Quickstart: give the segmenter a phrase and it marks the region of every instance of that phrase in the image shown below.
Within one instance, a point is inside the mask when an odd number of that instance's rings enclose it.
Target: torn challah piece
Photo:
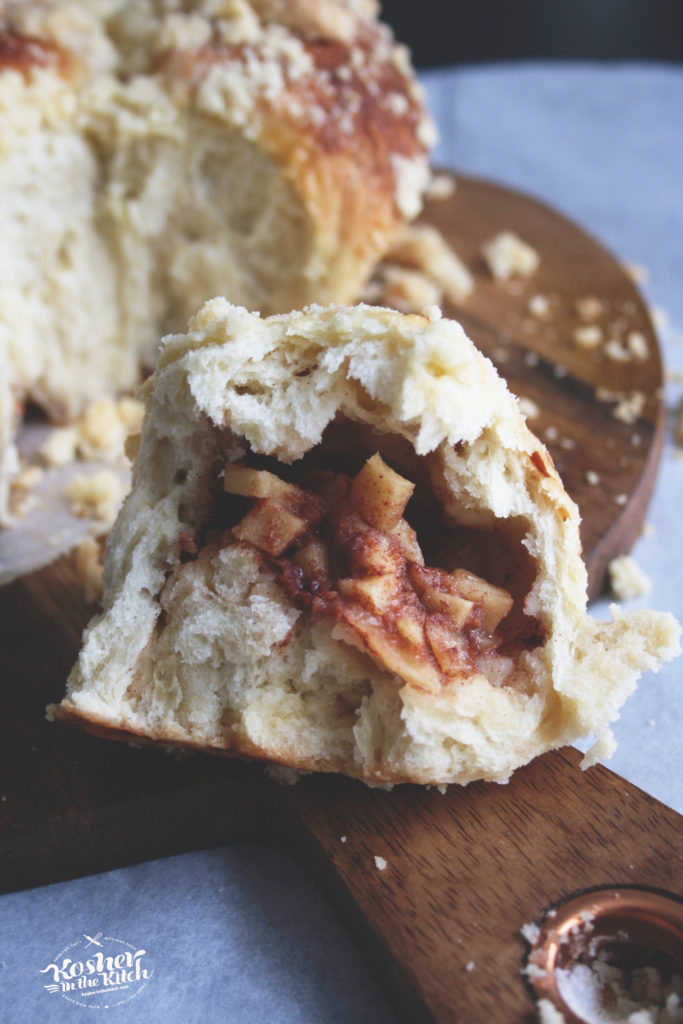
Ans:
[[[637,610],[600,624],[586,614],[586,573],[581,559],[578,515],[541,443],[531,434],[505,384],[456,323],[440,318],[437,310],[413,316],[367,306],[317,308],[263,319],[215,298],[190,323],[188,334],[165,338],[154,377],[145,385],[147,406],[130,494],[110,536],[105,567],[103,610],[89,626],[64,699],[51,713],[105,734],[257,758],[298,769],[342,772],[370,782],[466,783],[475,779],[506,780],[514,769],[541,752],[592,734],[604,742],[611,722],[643,671],[656,669],[678,651],[679,626],[669,614]]]
[[[351,302],[401,227],[418,213],[430,178],[427,154],[434,133],[406,49],[396,44],[369,0],[192,0],[15,0],[0,5],[0,266],[0,506],[5,505],[13,426],[27,400],[40,405],[53,419],[69,418],[80,412],[88,400],[135,386],[142,367],[152,367],[159,337],[182,328],[203,302],[217,294],[265,314],[288,311],[311,302]]]

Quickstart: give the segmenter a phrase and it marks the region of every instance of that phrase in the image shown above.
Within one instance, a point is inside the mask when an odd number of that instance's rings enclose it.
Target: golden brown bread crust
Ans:
[[[160,730],[158,737],[148,732],[142,732],[131,726],[113,727],[110,723],[94,714],[85,714],[66,708],[62,705],[53,705],[50,709],[50,718],[78,728],[98,738],[148,747],[209,753],[220,757],[240,759],[246,761],[259,761],[269,765],[278,765],[304,773],[320,771],[328,772],[349,773],[347,764],[341,759],[336,763],[327,758],[322,759],[299,757],[294,765],[291,758],[280,756],[270,748],[258,745],[241,736],[235,735],[226,743],[209,746],[203,741],[192,741],[182,734],[176,739],[165,730]],[[378,783],[394,782],[399,783],[406,780],[400,775],[390,779],[378,772],[377,779]],[[372,781],[372,776],[367,773],[357,775],[366,781]]]
[[[435,135],[405,50],[395,44],[389,30],[375,19],[352,14],[345,4],[332,1],[325,5],[343,16],[346,29],[339,38],[334,31],[334,20],[305,3],[253,3],[254,10],[262,19],[260,30],[247,33],[245,41],[226,43],[223,20],[197,6],[207,37],[199,46],[181,33],[173,43],[163,46],[164,34],[160,29],[135,70],[137,75],[162,76],[170,93],[184,94],[180,102],[192,106],[212,69],[242,66],[246,91],[254,89],[253,101],[263,121],[258,140],[275,160],[282,162],[286,174],[322,222],[322,231],[341,230],[343,237],[335,240],[340,249],[350,241],[362,270],[328,293],[308,294],[306,301],[349,301],[369,272],[370,264],[389,246],[406,215],[397,199],[395,160],[423,160]],[[27,77],[33,69],[51,70],[75,83],[75,70],[80,64],[84,87],[97,81],[102,69],[88,64],[88,57],[68,48],[78,41],[65,28],[60,36],[59,9],[78,9],[79,4],[48,2],[42,25],[54,35],[42,37],[21,30],[42,7],[34,2],[14,2],[0,16],[0,70],[18,70]],[[275,23],[297,42],[311,62],[307,69],[297,56],[293,76],[286,66],[287,49],[279,53],[268,33]],[[106,71],[124,82],[129,74],[124,38],[117,38],[101,7],[101,35],[120,47],[116,63]],[[250,72],[257,66],[267,76],[279,64],[284,77],[275,90]],[[158,8],[161,20],[172,16],[173,6],[162,3]],[[116,16],[119,22],[128,7],[134,12],[135,3],[120,3]],[[324,32],[325,18],[332,24],[332,32]],[[284,311],[264,307],[264,312]]]
[[[5,512],[12,432],[11,395],[38,403],[53,418],[72,417],[92,398],[133,387],[152,362],[161,335],[182,329],[201,303],[217,294],[265,314],[287,311],[314,302],[352,302],[402,226],[418,213],[429,176],[427,153],[434,132],[407,55],[364,4],[328,0],[318,8],[306,0],[289,3],[197,0],[182,12],[172,0],[46,0],[17,0],[0,8],[0,187],[6,196],[17,193],[16,212],[30,191],[29,216],[10,211],[0,232],[0,262],[9,264],[0,311],[0,351],[7,347],[8,372],[0,385],[0,520]]]
[[[407,217],[397,198],[396,159],[410,162],[424,158],[430,134],[426,121],[423,99],[412,78],[395,58],[395,51],[381,25],[362,24],[350,43],[333,39],[301,37],[303,48],[312,61],[312,72],[286,84],[275,96],[260,99],[263,122],[260,141],[315,213],[321,245],[329,262],[336,266],[337,283],[319,294],[303,294],[298,306],[310,301],[348,301],[354,298],[381,253],[390,247]],[[174,85],[183,84],[192,100],[211,69],[246,63],[255,57],[265,63],[271,59],[258,42],[228,46],[212,40],[196,50],[166,50],[155,65]]]

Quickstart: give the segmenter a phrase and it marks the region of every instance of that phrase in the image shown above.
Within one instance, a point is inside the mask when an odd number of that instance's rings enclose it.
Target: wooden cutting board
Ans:
[[[85,606],[69,557],[0,591],[2,710],[0,717],[0,884],[6,892],[244,838],[285,844],[306,859],[377,972],[402,1021],[513,1022],[533,1018],[533,996],[520,972],[527,948],[519,929],[571,894],[597,885],[638,885],[683,891],[682,819],[601,766],[581,773],[575,751],[554,752],[516,773],[508,786],[477,784],[440,793],[407,785],[385,793],[342,778],[306,777],[293,787],[276,785],[259,766],[193,755],[180,760],[156,749],[135,749],[44,721],[44,706],[60,697],[91,609]],[[455,311],[472,337],[497,363],[514,390],[539,406],[533,425],[541,436],[550,432],[549,446],[584,516],[583,536],[593,592],[599,591],[608,559],[629,547],[642,524],[662,441],[661,365],[655,336],[645,308],[628,276],[609,254],[575,226],[533,200],[489,184],[461,178],[455,196],[428,209],[427,219],[440,227],[476,275],[475,292]],[[576,300],[594,295],[605,303],[599,322],[606,333],[637,331],[646,337],[648,358],[636,364],[616,361],[572,343]],[[520,285],[494,283],[478,257],[480,244],[501,229],[512,229],[541,253],[541,267],[533,279]],[[643,395],[639,417],[631,424],[613,416],[619,402],[636,392]],[[553,311],[546,320],[528,311],[532,295],[546,295]],[[596,388],[606,388],[611,398],[596,400]]]

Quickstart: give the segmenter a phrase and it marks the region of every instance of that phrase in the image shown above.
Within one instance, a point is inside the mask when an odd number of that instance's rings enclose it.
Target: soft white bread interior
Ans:
[[[418,213],[429,176],[427,153],[434,132],[406,52],[378,20],[372,2],[243,0],[13,0],[0,8],[0,354],[3,350],[0,466],[10,467],[7,436],[24,400],[39,404],[54,418],[72,417],[92,398],[130,388],[153,362],[158,340],[165,332],[181,330],[203,302],[217,294],[262,313],[283,312],[313,302],[353,302],[376,261],[393,242],[400,227]]]
[[[638,610],[599,624],[586,613],[586,575],[580,552],[578,515],[541,443],[530,432],[502,379],[455,322],[441,319],[437,310],[418,317],[370,307],[321,307],[263,319],[215,298],[190,323],[188,334],[165,338],[155,374],[146,387],[147,410],[130,494],[109,539],[102,611],[89,626],[64,699],[52,713],[96,731],[263,759],[300,769],[343,772],[370,782],[466,783],[477,778],[504,781],[516,767],[547,750],[593,734],[601,742],[640,674],[677,654],[680,629],[670,614]]]

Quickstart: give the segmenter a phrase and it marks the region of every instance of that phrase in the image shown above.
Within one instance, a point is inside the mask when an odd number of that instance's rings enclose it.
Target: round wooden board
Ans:
[[[530,428],[546,443],[567,488],[582,514],[582,540],[589,577],[589,594],[592,599],[603,589],[607,565],[612,558],[630,550],[641,529],[654,484],[663,439],[664,419],[662,363],[657,338],[646,306],[625,268],[586,232],[549,207],[528,196],[491,183],[456,175],[457,187],[450,198],[429,204],[421,220],[437,227],[472,273],[475,283],[472,293],[458,305],[444,304],[444,314],[460,321],[471,339],[492,360],[515,394],[532,402],[539,412],[528,420]],[[512,231],[539,253],[540,265],[531,278],[495,282],[481,255],[481,245],[503,230]],[[631,331],[642,335],[647,345],[646,358],[611,359],[603,344],[612,337],[623,350]],[[592,349],[580,347],[572,337],[577,328],[590,324],[600,328],[604,341]],[[590,297],[601,300],[599,316],[586,322],[577,312],[577,302]],[[534,296],[543,296],[550,306],[546,315],[533,314],[529,304]]]

